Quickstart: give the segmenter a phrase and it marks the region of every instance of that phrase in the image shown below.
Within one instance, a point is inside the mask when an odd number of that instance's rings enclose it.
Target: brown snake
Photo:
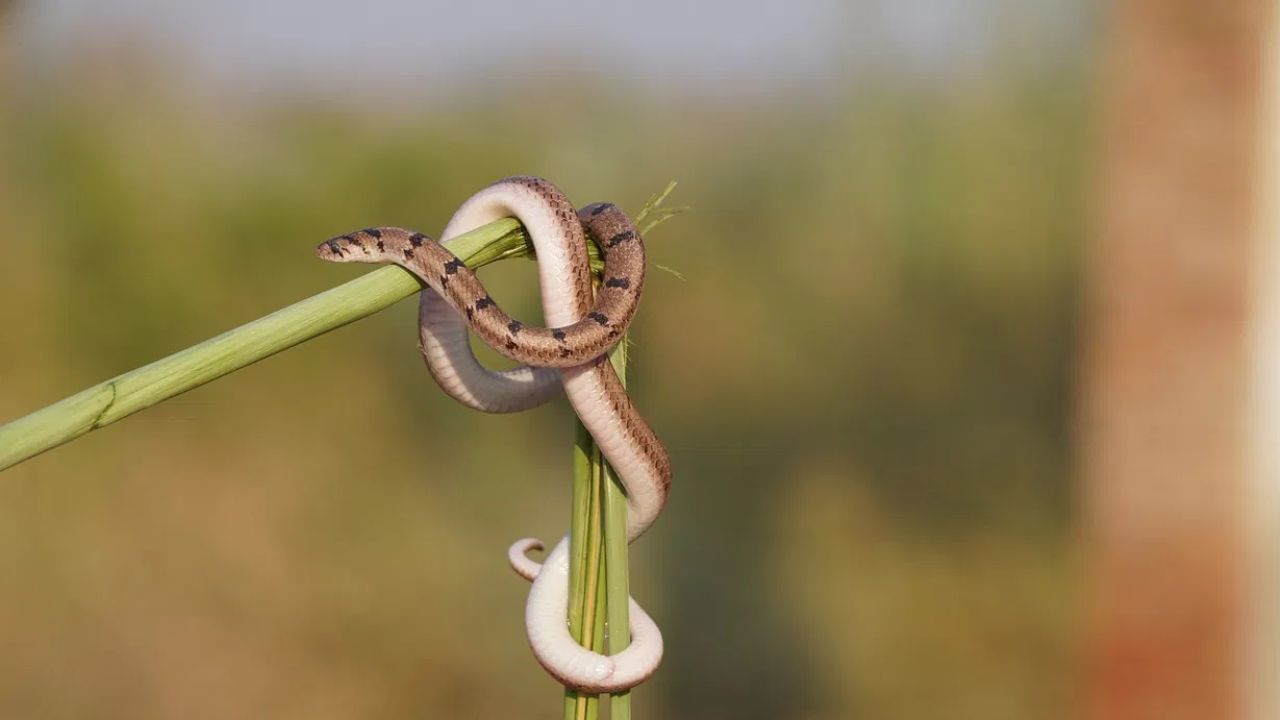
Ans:
[[[597,203],[577,211],[556,187],[537,177],[513,177],[496,182],[470,198],[458,210],[442,234],[442,242],[500,218],[514,216],[524,225],[538,258],[545,327],[526,326],[500,309],[473,272],[439,243],[420,233],[393,227],[370,228],[331,239],[316,249],[322,259],[338,262],[395,263],[415,274],[425,284],[420,303],[420,344],[432,375],[448,394],[468,406],[490,412],[525,410],[548,400],[560,386],[625,487],[628,500],[627,540],[633,541],[653,522],[666,502],[672,472],[666,450],[634,406],[604,353],[619,340],[635,313],[643,286],[645,265],[643,241],[627,216],[612,204]],[[563,684],[589,692],[618,692],[648,679],[662,658],[662,637],[655,624],[632,599],[630,603],[632,643],[621,653],[607,657],[580,647],[568,632],[568,536],[564,537],[541,565],[525,557],[526,551],[543,547],[536,539],[517,540],[508,553],[514,570],[534,582],[526,608],[526,628],[537,661]],[[527,366],[504,372],[493,372],[480,365],[468,345],[468,327],[496,351]],[[594,296],[583,225],[595,239],[604,259],[603,280]]]

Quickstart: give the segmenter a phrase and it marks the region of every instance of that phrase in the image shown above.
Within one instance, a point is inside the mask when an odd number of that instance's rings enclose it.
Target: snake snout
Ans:
[[[318,257],[324,260],[334,262],[342,262],[346,261],[347,250],[341,243],[342,240],[347,239],[346,236],[339,236],[326,241],[317,246],[315,252]]]

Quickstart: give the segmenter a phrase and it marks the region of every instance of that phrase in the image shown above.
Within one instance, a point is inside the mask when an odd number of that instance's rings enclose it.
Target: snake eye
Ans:
[[[331,259],[340,258],[344,255],[342,249],[338,242],[339,238],[333,238],[317,246],[316,250],[316,254],[324,259]]]

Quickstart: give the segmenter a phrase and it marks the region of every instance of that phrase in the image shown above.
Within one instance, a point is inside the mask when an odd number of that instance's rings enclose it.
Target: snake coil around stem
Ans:
[[[544,179],[520,176],[503,179],[478,192],[460,206],[441,235],[441,242],[503,217],[515,217],[524,225],[537,256],[545,327],[525,326],[498,307],[474,273],[439,243],[422,234],[394,227],[369,228],[331,239],[316,248],[321,259],[338,262],[396,263],[425,282],[420,301],[420,346],[431,375],[446,393],[468,407],[487,412],[515,412],[538,406],[555,396],[561,388],[624,486],[628,505],[627,538],[630,543],[646,530],[665,506],[672,471],[666,450],[632,402],[605,354],[621,337],[636,310],[644,283],[645,259],[641,235],[621,209],[603,202],[575,210],[564,194]],[[530,644],[539,663],[562,684],[589,693],[620,692],[643,682],[656,670],[663,653],[662,636],[655,623],[634,600],[629,600],[631,643],[620,653],[608,657],[581,647],[567,630],[569,543],[565,535],[540,564],[526,557],[527,552],[544,547],[536,538],[514,542],[508,553],[513,570],[533,583],[526,606],[526,628]],[[492,371],[479,364],[468,342],[469,329],[498,352],[523,364],[510,371]],[[599,292],[594,294],[583,225],[597,241],[605,262]]]

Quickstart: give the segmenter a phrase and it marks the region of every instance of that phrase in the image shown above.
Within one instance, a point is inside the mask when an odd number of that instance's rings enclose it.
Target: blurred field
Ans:
[[[40,76],[9,73],[0,104],[0,379],[0,420],[13,417],[361,273],[313,259],[314,243],[349,229],[388,223],[437,233],[456,204],[488,181],[516,172],[548,176],[580,204],[607,198],[635,210],[670,178],[681,182],[673,201],[695,208],[652,233],[651,256],[688,280],[655,271],[634,332],[636,400],[671,448],[677,472],[671,506],[633,551],[633,591],[664,628],[669,652],[661,673],[634,697],[638,718],[1055,718],[1071,713],[1076,592],[1069,431],[1078,250],[1083,231],[1091,93],[1083,56],[1022,68],[1016,57],[993,73],[955,83],[853,82],[820,104],[806,97],[729,101],[623,93],[589,77],[529,76],[430,108],[277,97],[251,103],[195,92],[141,55],[94,58]],[[523,583],[508,571],[502,551],[517,536],[558,537],[567,525],[570,419],[565,406],[510,418],[471,414],[439,395],[415,355],[412,303],[408,302],[12,469],[0,482],[0,718],[246,718],[559,717],[559,690],[535,665],[522,637]],[[511,262],[490,272],[502,300],[536,320],[531,265]]]

